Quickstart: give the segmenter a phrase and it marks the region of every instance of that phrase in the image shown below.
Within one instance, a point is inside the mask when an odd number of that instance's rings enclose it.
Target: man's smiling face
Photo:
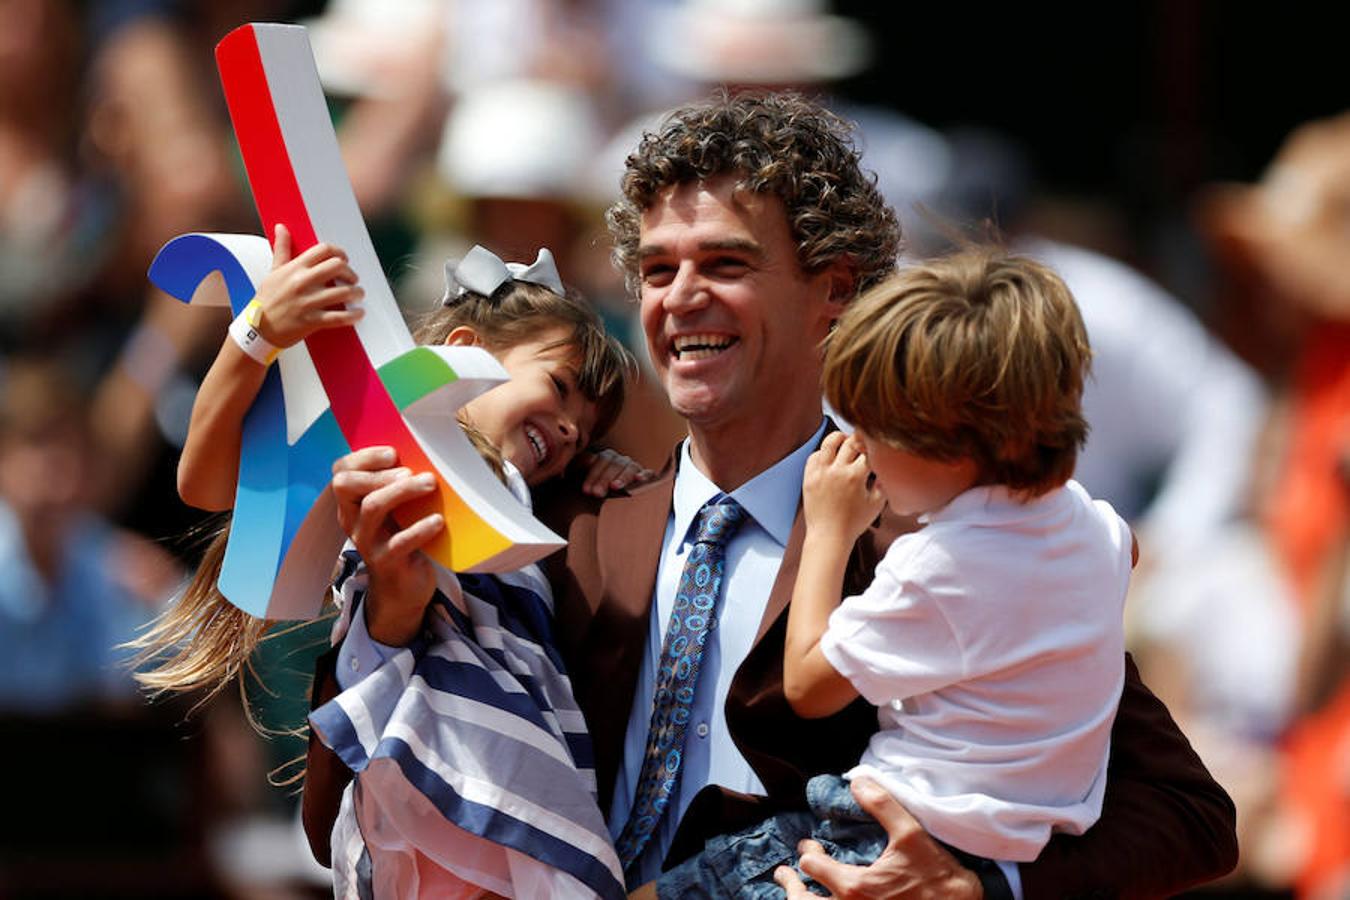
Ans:
[[[804,403],[819,409],[820,344],[842,307],[831,299],[831,275],[802,273],[783,205],[778,197],[737,191],[730,176],[705,183],[685,183],[667,190],[641,217],[639,256],[641,319],[651,359],[674,409],[699,428],[781,414]]]

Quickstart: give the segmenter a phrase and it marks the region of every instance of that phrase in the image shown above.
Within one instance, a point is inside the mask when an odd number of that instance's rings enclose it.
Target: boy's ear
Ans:
[[[483,342],[480,336],[472,327],[465,325],[460,325],[451,330],[444,340],[444,346],[483,346]]]

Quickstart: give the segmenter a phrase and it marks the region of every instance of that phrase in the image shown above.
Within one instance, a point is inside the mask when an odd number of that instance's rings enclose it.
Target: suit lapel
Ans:
[[[636,489],[627,497],[613,499],[602,506],[597,527],[598,555],[606,601],[626,613],[645,619],[651,602],[673,496],[674,467],[670,466],[662,478]]]
[[[630,495],[607,498],[599,508],[594,539],[594,581],[587,581],[586,600],[590,607],[584,639],[576,649],[578,664],[584,667],[574,682],[592,734],[601,808],[608,811],[618,770],[622,762],[626,727],[647,642],[653,593],[673,489],[673,476],[669,471],[659,480],[635,489]]]
[[[757,646],[772,625],[785,610],[790,602],[798,570],[805,531],[805,525],[800,500],[785,550],[783,559],[774,583],[752,647]],[[825,430],[821,439],[838,429],[833,420],[827,417]]]
[[[804,517],[799,504],[780,567],[771,590],[765,609],[752,646],[757,646],[771,626],[787,608],[793,592],[803,544],[805,531]]]

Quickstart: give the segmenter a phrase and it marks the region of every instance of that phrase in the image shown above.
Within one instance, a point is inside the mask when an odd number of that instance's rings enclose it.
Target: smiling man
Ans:
[[[897,220],[857,161],[845,123],[804,97],[773,93],[725,96],[678,110],[629,157],[621,200],[608,213],[617,263],[637,297],[649,355],[672,405],[689,422],[689,434],[660,480],[578,512],[574,505],[554,519],[570,540],[553,569],[561,641],[594,739],[600,794],[632,886],[649,881],[710,837],[762,818],[766,808],[804,807],[804,782],[816,773],[850,769],[877,728],[876,711],[860,702],[829,718],[809,721],[793,717],[781,691],[784,627],[803,531],[798,513],[804,462],[829,428],[820,400],[821,342],[853,296],[892,273],[899,244]],[[887,896],[1062,896],[1100,889],[1111,895],[1166,895],[1229,870],[1234,860],[1233,807],[1131,667],[1116,727],[1105,810],[1099,824],[1083,838],[1056,837],[1036,863],[966,872],[883,795],[866,804],[892,828],[893,848],[867,873],[816,859],[813,873],[840,892],[866,884]],[[681,570],[691,553],[699,510],[731,497],[746,515],[727,543],[721,590],[687,702],[672,715],[687,719],[668,797],[649,804],[643,760],[672,748],[660,741],[671,629],[679,626]],[[858,590],[897,531],[912,524],[888,517],[857,545],[847,587]],[[645,813],[646,842],[631,839]]]
[[[734,489],[802,444],[821,424],[820,412],[809,403],[783,404],[768,422],[763,412],[764,386],[772,385],[786,397],[817,395],[820,374],[809,349],[822,341],[852,292],[853,275],[837,260],[815,274],[801,271],[781,199],[741,190],[733,177],[719,176],[708,182],[686,184],[667,189],[642,213],[639,258],[641,317],[650,357],[672,405],[692,425],[691,454],[698,467],[723,489]]]
[[[804,785],[812,775],[851,769],[877,727],[877,712],[861,700],[830,717],[805,721],[794,716],[781,689],[785,627],[804,531],[799,511],[804,463],[833,425],[823,414],[820,391],[821,343],[853,296],[892,273],[900,241],[897,220],[859,164],[845,124],[815,103],[792,94],[727,95],[677,110],[629,156],[621,200],[608,213],[617,262],[639,302],[649,355],[673,406],[690,428],[660,479],[629,492],[598,501],[565,484],[535,507],[570,543],[549,561],[560,647],[593,740],[598,793],[630,887],[648,883],[714,835],[733,831],[780,809],[805,807]],[[840,895],[906,897],[1166,895],[1226,872],[1235,863],[1234,808],[1130,664],[1114,731],[1105,803],[1100,821],[1083,837],[1056,836],[1036,862],[967,871],[928,837],[886,792],[855,785],[860,801],[892,834],[887,852],[869,869],[840,866],[816,853],[804,855],[802,867]],[[310,840],[322,849],[344,776],[320,744],[312,741],[305,800]],[[888,515],[855,546],[844,586],[851,594],[864,588],[891,538],[914,523]]]

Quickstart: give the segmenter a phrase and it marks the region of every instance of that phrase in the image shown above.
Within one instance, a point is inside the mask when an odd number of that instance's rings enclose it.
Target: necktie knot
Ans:
[[[723,546],[736,532],[745,519],[747,513],[732,497],[723,497],[720,501],[707,503],[699,510],[694,523],[694,543],[710,544],[716,546]]]

